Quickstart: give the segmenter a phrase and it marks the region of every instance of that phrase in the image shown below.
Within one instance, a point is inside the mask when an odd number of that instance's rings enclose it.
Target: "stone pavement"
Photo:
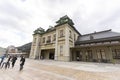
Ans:
[[[13,68],[8,69],[4,70],[6,69],[0,69],[0,80],[120,80],[120,64],[114,64],[116,65],[111,64],[97,63],[78,62],[62,62],[58,61],[44,60],[37,60],[27,59],[24,67],[23,71],[19,71],[19,60],[17,60],[17,63],[16,63],[14,68],[12,69]]]

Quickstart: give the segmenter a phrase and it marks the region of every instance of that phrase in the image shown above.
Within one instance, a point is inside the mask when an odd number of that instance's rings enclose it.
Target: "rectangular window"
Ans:
[[[43,43],[45,43],[45,37],[43,37]]]
[[[64,33],[63,30],[60,30],[59,35],[59,37],[64,37]]]
[[[57,40],[56,39],[56,34],[54,34],[53,37],[53,41]]]
[[[72,38],[72,33],[73,32],[69,31],[69,38]]]
[[[74,33],[74,41],[76,41],[76,35]]]
[[[105,60],[106,58],[105,50],[101,49],[97,51],[98,59]]]
[[[89,60],[90,59],[92,59],[93,58],[92,51],[93,50],[87,50]]]
[[[105,51],[103,50],[101,50],[102,59],[106,59]]]
[[[117,54],[115,50],[112,50],[112,54],[114,59],[115,59]]]
[[[113,57],[115,59],[120,59],[120,49],[115,49],[112,51]]]
[[[60,56],[63,56],[63,46],[60,46]]]
[[[47,39],[47,43],[50,43],[51,41],[51,36],[48,36]]]
[[[99,51],[97,51],[97,58],[100,59],[101,59],[101,56]]]

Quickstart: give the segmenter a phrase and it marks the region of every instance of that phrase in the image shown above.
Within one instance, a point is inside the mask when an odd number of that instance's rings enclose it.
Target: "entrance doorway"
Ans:
[[[77,61],[81,61],[82,59],[82,53],[80,51],[76,51],[76,59]]]
[[[41,59],[47,59],[48,60],[49,59],[54,60],[55,53],[55,49],[47,49],[45,50],[41,50]]]
[[[54,59],[54,53],[49,53],[49,59],[55,60]]]

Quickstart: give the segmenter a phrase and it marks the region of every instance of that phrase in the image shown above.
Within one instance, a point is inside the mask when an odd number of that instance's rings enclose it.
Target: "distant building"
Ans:
[[[16,56],[26,55],[26,53],[22,53],[22,52],[18,50],[18,48],[12,45],[11,45],[7,47],[6,52],[7,55],[18,55]]]
[[[7,53],[17,53],[18,51],[18,50],[15,46],[11,45],[7,47]]]
[[[33,38],[33,43],[32,41],[30,56],[28,57],[35,59],[41,58],[44,59],[50,59],[64,61],[77,61],[100,62],[111,62],[116,61],[114,62],[119,62],[120,58],[120,33],[114,32],[110,30],[100,31],[102,32],[96,32],[88,34],[83,35],[78,32],[74,26],[74,24],[71,19],[67,16],[62,16],[57,22],[56,21],[57,25],[53,27],[49,27],[48,30],[45,31],[44,29],[40,28],[34,31]]]

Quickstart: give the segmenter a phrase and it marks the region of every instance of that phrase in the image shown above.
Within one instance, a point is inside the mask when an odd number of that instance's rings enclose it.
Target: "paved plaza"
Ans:
[[[4,70],[6,69],[0,69],[0,80],[120,80],[120,64],[109,64],[101,63],[79,62],[63,62],[59,61],[45,60],[38,60],[26,59],[26,61],[23,71],[19,71],[19,60],[17,60],[17,62],[14,68],[12,69],[13,68],[8,69]]]

